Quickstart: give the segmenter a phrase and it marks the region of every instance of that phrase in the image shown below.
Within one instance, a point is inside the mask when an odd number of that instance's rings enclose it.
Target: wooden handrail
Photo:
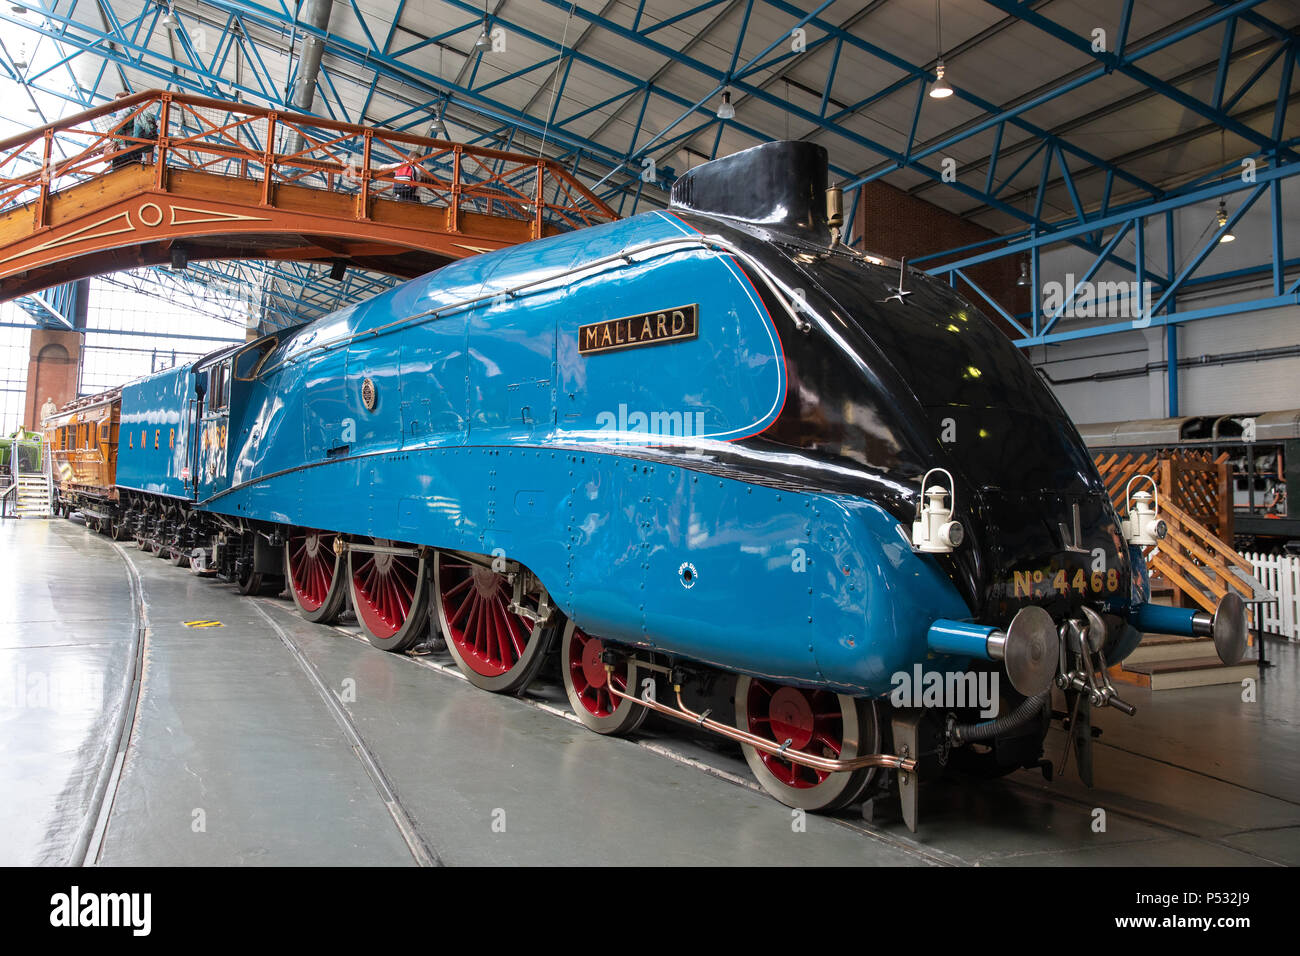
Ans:
[[[1161,500],[1161,510],[1167,515],[1177,519],[1179,523],[1202,539],[1205,543],[1220,559],[1236,565],[1249,574],[1254,572],[1251,565],[1211,531],[1173,503]]]
[[[373,184],[393,185],[394,177],[386,167],[370,168],[371,143],[417,165],[433,161],[450,166],[454,182],[448,185],[455,203],[479,196],[492,201],[516,202],[532,207],[527,216],[536,222],[548,213],[569,226],[618,219],[617,214],[559,163],[548,159],[342,122],[335,120],[182,93],[156,90],[144,91],[85,110],[55,122],[0,140],[0,181],[6,188],[0,199],[0,211],[26,204],[33,198],[43,202],[49,190],[49,157],[40,167],[12,176],[11,167],[32,162],[23,152],[44,139],[46,151],[56,137],[89,136],[89,144],[57,165],[66,171],[142,147],[159,151],[159,167],[166,166],[169,155],[204,154],[223,157],[241,166],[236,178],[250,179],[248,161],[262,161],[263,190],[284,176],[275,170],[293,169],[339,176],[347,165],[341,157],[348,147],[338,145],[354,138],[366,145],[357,216],[365,219]],[[95,129],[95,121],[134,116],[156,103],[169,126],[159,125],[157,140],[123,135],[121,129]],[[275,138],[286,133],[301,135],[308,145],[294,153],[276,147]],[[198,128],[192,133],[170,137],[170,125],[184,122],[188,116]],[[547,182],[563,187],[556,190],[565,202],[546,203]],[[200,110],[218,111],[227,118],[222,123],[201,115]],[[266,134],[260,148],[244,140]],[[256,129],[250,124],[265,119],[265,129]],[[481,170],[482,181],[469,178]],[[194,166],[190,159],[180,164]]]

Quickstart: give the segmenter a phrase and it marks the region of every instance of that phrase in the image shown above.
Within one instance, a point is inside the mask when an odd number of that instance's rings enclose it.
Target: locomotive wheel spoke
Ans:
[[[425,558],[381,552],[348,550],[349,579],[352,602],[360,625],[371,643],[385,650],[400,651],[415,644],[425,635],[428,624],[428,576]],[[386,547],[392,543],[378,538],[372,544]]]
[[[735,695],[737,727],[780,746],[788,743],[788,750],[820,757],[844,760],[880,751],[880,733],[875,704],[824,690],[807,690],[744,676],[738,678]],[[859,798],[875,778],[875,767],[831,774],[742,744],[747,762],[759,783],[781,802],[796,808],[826,811],[839,809]]]
[[[534,625],[529,619],[510,610],[514,587],[507,575],[440,551],[434,558],[435,611],[442,634],[458,667],[474,685],[494,692],[517,693],[523,690],[538,672],[557,626]],[[528,595],[525,599],[539,606],[540,595]]]
[[[329,623],[337,619],[348,593],[346,575],[340,573],[344,561],[334,551],[335,534],[305,529],[292,529],[285,546],[285,572],[288,579],[290,593],[304,618],[315,623]]]
[[[600,639],[587,634],[570,621],[566,625],[561,643],[560,662],[565,690],[573,710],[585,726],[601,734],[619,735],[630,733],[642,724],[649,712],[648,708],[614,695],[610,686],[625,694],[630,686],[635,690],[638,678],[637,663],[629,656],[620,660],[611,673],[607,672],[602,657],[607,645]]]

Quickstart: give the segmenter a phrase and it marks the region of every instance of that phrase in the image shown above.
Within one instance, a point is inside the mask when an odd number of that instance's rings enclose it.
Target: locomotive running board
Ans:
[[[784,760],[826,772],[843,772],[872,767],[882,767],[914,774],[917,767],[917,760],[886,754],[871,754],[845,760],[824,758],[788,749],[789,741],[781,745],[708,718],[709,710],[701,715],[690,710],[683,702],[680,685],[673,685],[678,707],[674,707],[625,693],[613,686],[612,680],[607,678],[607,689],[616,697],[633,702],[662,714],[687,722]],[[614,665],[606,663],[607,674],[612,678]]]

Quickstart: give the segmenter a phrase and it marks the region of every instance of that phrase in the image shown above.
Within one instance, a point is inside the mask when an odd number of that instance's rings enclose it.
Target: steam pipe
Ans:
[[[1186,357],[1178,360],[1177,367],[1182,369],[1213,365],[1227,365],[1300,356],[1300,346],[1280,346],[1271,348],[1246,350],[1215,355],[1208,354],[1195,357]],[[1090,375],[1056,379],[1042,366],[1036,366],[1036,370],[1050,385],[1060,385],[1113,380],[1143,376],[1155,371],[1165,371],[1169,363],[1162,361],[1128,368],[1093,373]]]
[[[709,719],[707,711],[700,715],[686,707],[682,699],[680,685],[673,685],[678,705],[676,708],[620,691],[612,682],[614,665],[606,663],[608,678],[606,687],[613,696],[651,709],[657,712],[695,725],[784,760],[826,772],[842,772],[871,767],[883,767],[911,773],[917,769],[917,760],[886,754],[871,754],[849,759],[831,759],[793,750],[734,727]]]

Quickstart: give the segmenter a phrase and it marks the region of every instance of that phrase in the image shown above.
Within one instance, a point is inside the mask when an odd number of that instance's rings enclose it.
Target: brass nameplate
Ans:
[[[578,332],[580,354],[589,354],[696,338],[698,334],[698,303],[580,326]]]

